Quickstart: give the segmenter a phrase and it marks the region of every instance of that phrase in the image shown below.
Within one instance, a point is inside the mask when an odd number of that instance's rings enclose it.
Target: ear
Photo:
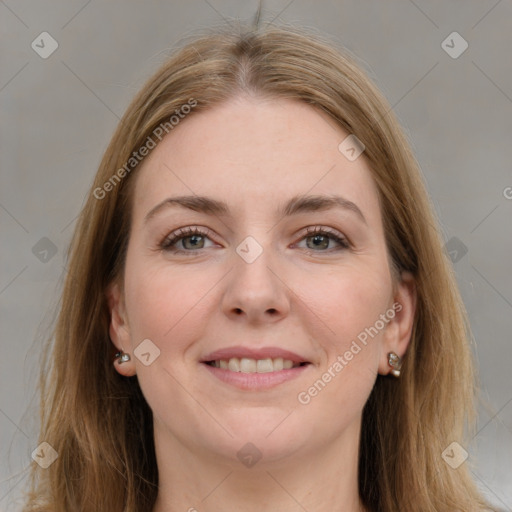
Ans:
[[[379,373],[383,375],[389,374],[392,368],[388,365],[388,353],[395,352],[401,359],[405,354],[410,342],[413,329],[416,309],[417,296],[415,282],[413,275],[409,272],[404,271],[395,287],[393,301],[388,312],[394,311],[394,316],[390,320],[385,329],[382,344],[382,351],[379,363]]]
[[[114,362],[114,366],[117,372],[124,376],[130,377],[136,374],[135,363],[133,359],[130,331],[126,313],[124,298],[124,294],[119,283],[112,283],[107,289],[106,293],[110,315],[110,324],[109,329],[110,339],[117,349],[117,351],[121,351],[130,355],[131,360],[120,364],[117,358]]]

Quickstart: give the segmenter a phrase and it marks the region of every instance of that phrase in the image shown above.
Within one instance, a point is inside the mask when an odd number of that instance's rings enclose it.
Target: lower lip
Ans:
[[[262,390],[271,388],[283,383],[299,377],[311,364],[308,364],[294,368],[274,372],[258,373],[252,373],[236,372],[216,367],[201,363],[213,376],[226,383],[245,390]]]

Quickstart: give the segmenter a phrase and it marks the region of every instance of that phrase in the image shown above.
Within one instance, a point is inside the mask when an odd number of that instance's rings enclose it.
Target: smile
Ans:
[[[276,347],[253,348],[239,346],[221,349],[206,355],[200,362],[202,367],[206,369],[210,375],[226,384],[244,390],[257,391],[269,389],[296,378],[313,365],[302,356],[293,352]]]

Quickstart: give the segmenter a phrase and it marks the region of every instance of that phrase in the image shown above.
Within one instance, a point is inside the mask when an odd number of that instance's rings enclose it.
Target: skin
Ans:
[[[346,135],[325,113],[293,100],[270,100],[241,96],[184,120],[148,155],[136,177],[131,231],[123,280],[107,290],[111,312],[111,338],[116,347],[131,355],[131,361],[114,366],[121,375],[137,375],[145,397],[154,414],[154,433],[160,481],[159,497],[153,511],[292,511],[362,511],[357,488],[358,445],[362,410],[378,374],[389,374],[387,355],[391,350],[403,357],[410,339],[415,309],[415,295],[411,276],[405,273],[395,287],[391,276],[376,188],[364,155],[351,162],[337,148]],[[253,347],[274,346],[296,352],[312,363],[296,378],[265,391],[241,390],[217,379],[199,362],[208,352],[236,345]],[[296,396],[311,387],[362,332],[399,302],[401,309],[308,403],[301,404]],[[366,221],[348,209],[334,208],[284,217],[275,210],[292,196],[338,194],[358,205]],[[166,198],[184,195],[208,196],[228,204],[229,214],[213,215],[176,206],[162,208],[145,223],[144,217]],[[207,229],[212,236],[200,237],[198,250],[188,238],[174,245],[191,254],[177,254],[161,248],[161,242],[178,229],[187,226]],[[314,226],[331,228],[350,241],[347,249],[328,236],[317,246],[304,230]],[[249,264],[234,250],[248,236],[253,236],[264,252]],[[161,353],[148,367],[134,355],[135,348],[147,338]],[[250,441],[263,457],[249,468],[237,458],[237,452]]]

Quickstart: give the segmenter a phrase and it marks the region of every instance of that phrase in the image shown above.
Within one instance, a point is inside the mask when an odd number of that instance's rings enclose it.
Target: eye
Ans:
[[[210,231],[195,227],[188,227],[184,228],[181,228],[167,236],[160,244],[160,248],[165,251],[173,253],[191,253],[201,249],[207,248],[206,241],[212,242],[209,237],[209,232]]]
[[[300,247],[317,252],[330,252],[338,250],[342,250],[350,248],[350,244],[346,238],[338,232],[329,228],[322,227],[316,226],[318,227],[311,227],[306,229],[306,235],[300,240],[305,242],[307,247]],[[332,247],[337,244],[338,247]]]

